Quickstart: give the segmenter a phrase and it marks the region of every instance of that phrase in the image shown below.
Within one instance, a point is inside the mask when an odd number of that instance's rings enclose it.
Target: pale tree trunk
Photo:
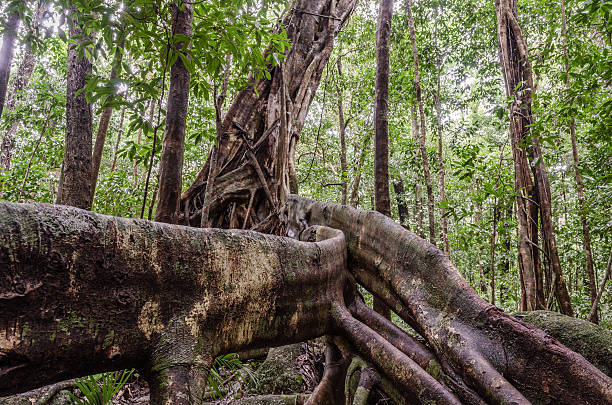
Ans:
[[[181,197],[181,223],[200,223],[203,210],[208,212],[208,225],[214,227],[228,227],[232,224],[251,229],[275,233],[281,233],[276,215],[290,186],[292,159],[290,150],[295,150],[295,142],[303,126],[310,105],[332,50],[335,36],[346,21],[353,10],[356,0],[299,0],[283,20],[287,35],[292,44],[281,66],[269,66],[270,79],[254,80],[253,86],[239,92],[225,116],[212,170],[211,155],[193,183]],[[204,206],[205,190],[210,179],[213,198]]]
[[[436,245],[435,224],[435,216],[434,209],[435,205],[428,158],[426,146],[426,125],[419,70],[419,61],[413,15],[412,12],[412,0],[406,0],[406,6],[409,29],[412,46],[412,50],[414,65],[415,90],[419,116],[420,116],[420,126],[421,134],[419,138],[420,149],[423,167],[423,171],[427,194],[428,203],[429,239],[432,244]]]
[[[575,119],[572,115],[570,118],[570,133],[572,148],[572,154],[574,162],[574,168],[576,181],[579,213],[581,221],[583,240],[583,245],[586,262],[586,270],[589,281],[588,283],[592,306],[597,296],[596,288],[596,284],[590,234],[588,224],[585,207],[586,207],[582,178],[579,169],[579,159],[575,126]],[[566,86],[567,91],[571,88],[569,71],[570,73],[568,46],[568,37],[566,23],[566,9],[565,0],[562,0],[562,19],[563,41],[565,62]],[[598,323],[597,307],[593,317],[588,320],[594,323]]]
[[[35,66],[37,56],[29,41],[26,45],[25,53],[22,61],[14,78],[12,87],[7,96],[5,110],[13,112],[18,104],[19,106],[18,98],[27,87]],[[16,121],[10,124],[8,131],[4,135],[1,142],[0,151],[0,171],[8,171],[10,168],[10,164],[14,142],[14,138],[20,122]],[[48,8],[48,1],[42,0],[39,5],[31,23],[32,33],[37,31]]]
[[[538,138],[530,131],[533,121],[531,114],[531,96],[533,89],[533,80],[528,57],[527,46],[517,21],[516,4],[514,0],[497,0],[496,5],[501,65],[506,85],[506,94],[512,101],[510,108],[511,133],[515,165],[516,187],[519,194],[518,202],[519,236],[519,261],[528,302],[526,309],[533,309],[542,306],[544,298],[541,271],[534,259],[538,244],[533,242],[537,237],[537,224],[536,215],[539,210],[544,240],[554,277],[554,289],[562,314],[573,315],[568,290],[562,273],[555,240],[552,222],[550,187]],[[523,144],[528,136],[532,140],[527,151]],[[532,166],[533,181],[529,172],[529,166]],[[531,165],[526,157],[527,152],[533,163]],[[529,190],[532,184],[534,189]]]
[[[107,106],[104,109],[100,118],[95,141],[92,157],[92,169],[91,192],[91,199],[94,199],[102,156],[109,126],[113,110],[113,106]],[[125,38],[120,43],[113,62],[113,67],[110,76],[111,81],[117,78],[117,66],[121,63],[123,55],[123,51],[125,44]],[[110,102],[114,99],[112,95],[105,101]],[[125,111],[125,107],[123,107],[122,114],[122,121]]]
[[[425,237],[425,233],[423,221],[422,201],[421,192],[421,178],[419,170],[415,170],[415,182],[414,215],[416,222],[416,227],[415,231],[419,236],[423,238]],[[420,139],[418,118],[416,113],[413,108],[411,111],[411,117],[413,136],[415,140],[416,150],[416,155],[418,156],[420,148]]]
[[[86,76],[92,74],[92,63],[85,57],[80,59],[75,44],[69,45],[68,56],[66,106],[66,128],[64,157],[58,193],[58,203],[90,210],[92,202],[91,195],[92,143],[92,115],[91,106],[86,102],[85,91],[75,96],[78,91],[86,86],[87,82]],[[81,23],[76,19],[77,12],[73,8],[71,18],[69,22],[72,37],[82,37],[81,42],[87,41],[87,36],[83,34]]]
[[[3,39],[2,46],[0,49],[0,118],[1,118],[5,103],[7,92],[12,60],[13,58],[15,42],[19,27],[20,21],[20,17],[16,8],[17,4],[16,2],[10,5],[11,7],[3,32]]]
[[[359,204],[359,189],[361,181],[362,169],[366,159],[369,152],[371,137],[370,135],[366,135],[364,139],[360,154],[354,165],[354,179],[352,183],[351,192],[349,203],[352,207],[357,207]],[[354,147],[357,149],[357,146]]]
[[[126,106],[123,106],[121,112],[120,121],[118,130],[117,134],[117,138],[115,144],[113,152],[113,156],[110,170],[111,174],[115,169],[118,155],[118,151],[120,144],[123,132],[124,123],[126,110]]]
[[[340,138],[340,146],[341,186],[341,202],[344,206],[347,202],[348,186],[347,176],[348,174],[346,137],[346,127],[348,123],[344,116],[343,99],[343,89],[340,84],[338,87],[338,114]],[[337,68],[340,81],[341,80],[342,74],[342,65],[341,58],[339,55],[337,62]]]
[[[393,11],[393,0],[382,0],[379,7],[379,13],[376,37],[376,55],[377,59],[376,72],[374,118],[375,146],[374,172],[375,190],[375,210],[386,216],[391,217],[388,162],[389,151],[388,109],[389,99],[389,68],[390,36]],[[390,311],[380,298],[375,296],[373,300],[373,309],[388,319],[391,317]]]
[[[495,262],[495,257],[497,242],[497,227],[500,215],[500,207],[497,195],[495,195],[493,205],[492,217],[493,217],[491,238],[490,239],[490,260],[489,269],[491,293],[491,298],[490,302],[494,305],[496,305],[496,299]],[[496,181],[496,192],[500,191],[499,190],[501,178],[501,173],[504,157],[504,148],[502,145],[500,152],[500,160],[498,168],[498,173]]]
[[[436,10],[434,30],[434,38],[436,53],[435,57],[436,61],[436,72],[437,74],[435,102],[436,114],[436,123],[438,139],[438,153],[440,196],[440,202],[442,203],[446,200],[445,191],[445,172],[443,156],[442,124],[441,113],[441,103],[440,99],[441,95],[441,63],[440,52],[438,44],[438,6],[436,6]],[[448,222],[446,216],[446,210],[442,205],[441,210],[441,216],[442,238],[445,253],[450,256],[450,251],[448,239]]]
[[[182,175],[184,151],[184,143],[188,105],[189,93],[190,74],[180,57],[170,68],[170,85],[168,95],[166,118],[166,124],[160,161],[159,185],[155,218],[156,222],[177,223],[179,201],[182,189]],[[172,4],[172,29],[173,35],[184,35],[191,37],[192,31],[193,3],[183,2],[180,6]],[[177,43],[178,52],[182,52],[181,48],[189,45],[184,43]]]

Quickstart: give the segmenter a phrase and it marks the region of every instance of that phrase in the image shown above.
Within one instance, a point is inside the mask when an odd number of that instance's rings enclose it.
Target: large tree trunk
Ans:
[[[562,271],[556,245],[552,220],[550,186],[543,159],[541,147],[537,135],[531,131],[533,120],[531,112],[532,93],[534,88],[531,68],[529,60],[526,42],[517,20],[516,0],[496,0],[496,8],[498,24],[499,52],[505,83],[507,97],[511,99],[510,108],[511,133],[515,164],[516,185],[519,196],[519,255],[528,301],[527,309],[543,308],[544,302],[542,275],[537,262],[531,258],[536,258],[538,244],[533,242],[537,235],[537,220],[534,211],[539,210],[543,234],[543,240],[554,276],[552,283],[561,312],[567,315],[573,315],[570,298]],[[529,166],[532,166],[533,180],[529,173]],[[531,159],[532,165],[527,160],[527,152]],[[533,184],[533,190],[528,189]],[[535,284],[535,294],[532,288]],[[525,214],[529,208],[529,215]],[[529,227],[533,228],[526,232]]]
[[[3,39],[2,46],[0,49],[0,118],[1,118],[6,98],[11,67],[14,51],[14,47],[18,29],[19,28],[20,18],[17,8],[17,2],[10,5],[9,14],[3,32]]]
[[[391,26],[393,11],[393,0],[384,0],[380,3],[376,39],[376,56],[377,54],[375,93],[374,117],[375,147],[374,171],[375,191],[375,210],[389,217],[391,216],[388,161],[389,155],[388,105],[389,101],[390,39]],[[378,297],[374,297],[373,304],[375,310],[390,320],[391,315],[389,308]]]
[[[87,75],[92,74],[92,64],[84,55],[80,59],[76,44],[70,44],[68,53],[66,108],[66,128],[64,157],[58,193],[58,203],[85,209],[90,209],[92,204],[91,191],[92,147],[92,115],[91,106],[87,103],[84,90],[76,97],[77,92],[85,87],[87,83]],[[85,35],[78,19],[78,14],[75,8],[69,21],[71,37],[78,38],[81,43],[86,41],[89,36]]]
[[[0,203],[0,308],[0,396],[19,392],[71,377],[134,366],[151,382],[152,403],[196,404],[210,363],[218,353],[297,342],[325,334],[341,336],[400,391],[406,402],[448,404],[518,403],[599,404],[612,401],[612,380],[585,360],[543,332],[508,315],[479,298],[446,257],[444,253],[381,214],[290,196],[281,216],[290,231],[308,243],[253,232],[200,229],[105,216],[69,207]],[[365,306],[360,300],[352,277],[390,306],[426,340],[426,346]],[[317,223],[333,225],[336,229],[308,225]]]
[[[357,0],[298,0],[284,19],[283,24],[292,45],[281,65],[267,68],[271,78],[254,81],[253,86],[239,92],[224,118],[221,135],[215,155],[215,166],[212,171],[210,157],[191,186],[182,195],[180,204],[181,224],[200,224],[206,188],[211,173],[216,174],[213,178],[212,197],[208,204],[208,224],[213,227],[242,227],[273,233],[281,233],[276,216],[289,188],[289,169],[292,158],[288,152],[295,143],[303,126],[308,110],[332,50],[335,36],[351,14]]]
[[[406,0],[406,6],[409,30],[412,46],[413,62],[415,85],[415,90],[419,116],[420,116],[420,126],[421,134],[419,138],[419,144],[423,167],[424,178],[426,187],[428,202],[427,206],[428,210],[429,239],[432,244],[436,245],[435,224],[435,216],[434,209],[435,205],[428,158],[426,146],[426,125],[424,107],[422,97],[422,92],[420,80],[419,65],[419,60],[416,39],[414,20],[412,12],[412,0]]]
[[[34,69],[37,56],[30,42],[26,44],[25,54],[22,61],[15,76],[12,87],[7,96],[5,111],[14,111],[15,107],[20,104],[18,98],[22,96],[22,92],[26,89]],[[0,151],[0,171],[8,171],[10,168],[10,163],[12,155],[12,150],[14,146],[14,139],[19,123],[20,122],[16,121],[10,124],[8,131],[4,135],[1,142]],[[48,1],[42,0],[39,5],[31,23],[32,34],[36,33],[48,8]]]
[[[167,104],[166,123],[160,160],[159,187],[155,220],[159,222],[177,223],[179,201],[182,189],[182,175],[184,151],[184,143],[189,95],[190,74],[180,57],[171,67],[170,74],[170,85]],[[191,38],[192,31],[193,3],[181,2],[181,6],[172,4],[172,31],[174,35],[183,35]],[[182,47],[190,45],[181,42],[176,44],[176,52],[183,52]]]
[[[196,404],[211,360],[218,354],[303,341],[331,331],[331,302],[341,302],[346,255],[343,233],[320,227],[311,234],[322,242],[307,243],[252,232],[188,228],[146,221],[105,216],[69,207],[0,203],[0,384],[0,396],[21,392],[64,379],[112,370],[135,367],[150,381],[152,404]]]

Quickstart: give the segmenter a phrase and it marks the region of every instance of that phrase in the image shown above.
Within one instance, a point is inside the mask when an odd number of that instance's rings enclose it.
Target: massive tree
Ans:
[[[289,232],[310,243],[248,231],[201,229],[105,216],[69,207],[0,203],[0,266],[3,276],[0,286],[0,395],[15,393],[71,377],[126,367],[137,367],[152,385],[152,403],[197,403],[212,357],[225,352],[297,342],[325,334],[340,336],[400,390],[407,403],[519,403],[600,404],[612,401],[612,380],[583,358],[540,330],[502,312],[479,297],[440,250],[379,213],[289,196],[279,218]],[[355,287],[355,281],[383,300],[425,339],[424,345],[363,305]]]
[[[293,160],[296,145],[310,105],[332,51],[336,34],[347,21],[357,0],[301,0],[295,2],[282,22],[292,45],[281,64],[269,67],[269,77],[254,81],[252,86],[238,93],[223,120],[214,159],[209,158],[192,185],[183,193],[180,203],[180,223],[189,225],[200,224],[205,202],[208,215],[206,223],[214,227],[254,229],[266,232],[279,233],[277,215],[290,190],[295,191],[296,180]],[[211,198],[206,198],[207,183],[211,182]]]

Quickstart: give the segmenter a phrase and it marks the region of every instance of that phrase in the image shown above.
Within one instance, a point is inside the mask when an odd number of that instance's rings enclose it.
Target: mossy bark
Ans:
[[[17,393],[65,379],[111,370],[135,367],[152,383],[152,403],[157,404],[186,397],[189,404],[196,400],[212,360],[217,354],[302,341],[325,334],[331,325],[330,306],[340,293],[345,266],[345,252],[343,234],[333,230],[317,232],[327,240],[310,243],[246,231],[207,230],[99,215],[70,207],[0,203],[0,343],[0,396]]]

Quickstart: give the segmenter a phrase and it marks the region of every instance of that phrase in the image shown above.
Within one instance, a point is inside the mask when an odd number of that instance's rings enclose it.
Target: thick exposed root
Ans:
[[[329,307],[342,293],[346,271],[346,252],[343,233],[321,227],[314,233],[319,242],[309,243],[252,232],[189,228],[146,221],[111,217],[62,206],[15,204],[0,202],[0,382],[0,396],[9,395],[70,378],[126,368],[137,368],[154,386],[153,404],[179,401],[182,397],[197,398],[211,358],[223,353],[299,342],[328,334],[331,323]]]
[[[540,330],[509,315],[482,300],[462,277],[443,252],[379,213],[361,211],[345,206],[316,202],[297,196],[290,196],[283,213],[286,218],[289,233],[298,234],[304,226],[322,225],[343,231],[347,240],[349,268],[358,282],[382,299],[423,337],[439,359],[447,361],[469,387],[489,403],[522,403],[597,404],[612,402],[612,380],[583,358]],[[363,331],[339,310],[334,315],[350,333],[350,328]]]

